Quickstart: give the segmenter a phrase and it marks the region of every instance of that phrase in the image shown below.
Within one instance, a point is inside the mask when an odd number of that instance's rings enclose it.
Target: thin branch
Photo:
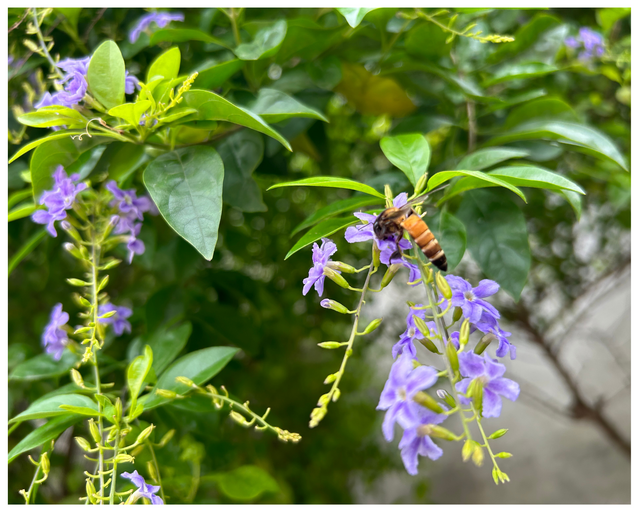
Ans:
[[[107,8],[102,8],[97,14],[91,21],[84,34],[82,40],[82,42],[86,44],[88,40],[88,38],[92,30],[95,25],[104,14],[106,12]]]

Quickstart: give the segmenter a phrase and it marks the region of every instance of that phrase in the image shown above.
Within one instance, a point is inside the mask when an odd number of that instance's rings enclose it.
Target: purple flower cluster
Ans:
[[[330,261],[330,257],[337,251],[337,247],[335,243],[329,239],[323,238],[320,248],[317,243],[313,243],[312,256],[313,267],[310,269],[308,277],[303,280],[303,295],[306,295],[313,286],[321,297],[324,290],[324,282],[325,278],[324,269]],[[339,269],[334,271],[340,273]]]
[[[57,237],[57,233],[55,227],[55,221],[59,221],[65,219],[67,215],[66,211],[72,208],[78,193],[88,187],[85,183],[74,184],[79,178],[79,174],[72,174],[69,178],[62,166],[58,166],[53,175],[54,181],[53,189],[44,192],[39,200],[40,205],[44,205],[47,209],[38,210],[32,214],[31,218],[35,223],[47,225],[47,230],[53,237]]]
[[[150,212],[155,215],[158,211],[150,198],[146,196],[137,197],[135,189],[125,190],[121,190],[117,185],[115,181],[111,180],[106,184],[106,188],[113,194],[114,198],[110,205],[118,208],[119,212],[115,219],[116,223],[114,230],[115,234],[131,233],[126,246],[129,251],[129,263],[131,263],[134,255],[144,253],[145,249],[144,243],[138,238],[142,225],[143,215],[144,212]]]
[[[121,473],[121,477],[128,479],[138,488],[133,494],[132,497],[134,501],[140,498],[145,498],[150,500],[152,505],[163,505],[164,503],[162,499],[155,494],[161,490],[159,486],[148,485],[140,474],[135,469],[133,473],[126,473],[128,472]]]
[[[582,50],[577,57],[582,60],[588,60],[594,57],[601,57],[604,53],[605,48],[603,36],[587,27],[580,28],[578,37],[570,37],[565,40],[565,44],[567,47],[577,49],[582,47]]]
[[[424,335],[422,333],[417,327],[415,323],[415,318],[416,316],[426,321],[425,314],[425,309],[411,309],[406,319],[406,329],[400,336],[400,340],[393,346],[392,355],[394,359],[401,353],[408,352],[414,359],[417,355],[414,341],[424,339]],[[429,329],[432,336],[436,336],[436,327],[435,322],[431,321],[425,323]],[[416,308],[422,307],[422,304],[416,304]]]
[[[112,311],[116,311],[116,314],[110,317],[98,320],[102,323],[107,324],[111,324],[116,335],[117,336],[121,336],[124,332],[131,333],[131,324],[126,319],[132,315],[132,311],[130,308],[123,306],[116,306],[110,303],[107,303],[99,306],[98,311],[99,316],[101,316]]]
[[[143,32],[148,29],[151,23],[155,23],[158,27],[163,28],[168,25],[172,21],[184,21],[184,16],[182,13],[154,12],[146,15],[141,18],[129,34],[129,42],[134,44]]]
[[[408,268],[410,272],[409,282],[417,281],[420,277],[420,273],[418,267],[400,256],[391,259],[398,247],[402,250],[407,250],[411,248],[411,243],[405,239],[401,239],[397,245],[393,237],[383,240],[378,239],[375,235],[373,229],[373,225],[378,215],[357,212],[353,215],[365,223],[364,225],[348,227],[345,233],[345,239],[350,243],[362,242],[374,239],[380,251],[380,261],[388,266],[392,264],[399,263]],[[394,207],[399,208],[406,204],[408,197],[407,193],[402,193],[394,198],[393,203]]]
[[[52,355],[53,359],[57,361],[61,358],[65,347],[69,340],[66,332],[62,327],[66,325],[69,320],[69,314],[63,311],[61,303],[57,303],[51,311],[50,319],[44,330],[41,340],[47,354]]]

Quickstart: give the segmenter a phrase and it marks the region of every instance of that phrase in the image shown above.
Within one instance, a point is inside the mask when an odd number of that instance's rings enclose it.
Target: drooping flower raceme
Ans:
[[[55,221],[59,221],[65,219],[67,215],[65,211],[72,208],[78,193],[87,188],[85,183],[75,183],[79,178],[79,174],[73,174],[69,177],[62,166],[58,166],[53,175],[54,183],[52,189],[44,192],[39,201],[40,205],[44,205],[46,209],[38,210],[32,214],[31,218],[35,223],[47,225],[47,230],[53,237],[57,237],[57,233],[55,227]]]
[[[417,406],[412,400],[416,393],[432,386],[437,380],[437,372],[434,368],[427,366],[419,366],[414,369],[413,358],[406,350],[393,364],[387,381],[382,392],[377,409],[387,411],[382,426],[384,436],[387,441],[392,441],[394,434],[393,430],[396,421],[404,428],[410,428],[416,425],[419,421]]]
[[[475,323],[479,321],[484,310],[496,318],[500,318],[499,312],[489,303],[483,299],[495,294],[499,289],[499,285],[493,281],[486,279],[481,281],[477,287],[473,288],[472,285],[462,278],[454,275],[447,275],[446,279],[452,291],[452,296],[451,300],[452,306],[461,308],[465,318],[468,318],[471,323]]]
[[[51,313],[49,322],[46,326],[42,335],[42,343],[45,348],[46,353],[51,354],[54,360],[60,360],[62,356],[65,347],[69,341],[66,332],[62,327],[66,325],[69,320],[69,313],[64,312],[62,304],[59,303],[54,306]]]
[[[132,315],[132,311],[130,308],[123,306],[116,306],[111,303],[107,303],[99,306],[98,311],[99,317],[111,311],[116,311],[114,316],[98,320],[102,323],[112,325],[114,332],[117,336],[121,336],[124,332],[131,333],[131,324],[126,319]]]
[[[595,56],[599,57],[603,55],[605,49],[603,36],[587,27],[580,28],[578,37],[570,37],[565,40],[565,46],[576,49],[581,48],[583,49],[578,56],[580,60],[589,60]]]
[[[312,256],[313,267],[309,271],[308,277],[303,280],[303,295],[306,295],[313,285],[319,296],[322,296],[324,290],[325,268],[330,261],[330,257],[337,251],[337,247],[335,243],[329,239],[323,237],[321,246],[319,248],[317,243],[313,243]],[[334,272],[340,273],[340,270],[334,270]]]
[[[155,486],[146,484],[145,480],[135,469],[133,473],[129,473],[125,472],[121,473],[121,477],[128,479],[137,487],[130,499],[132,503],[138,500],[136,499],[145,498],[150,500],[152,505],[164,505],[163,500],[155,494],[160,491],[160,486]]]
[[[496,417],[500,415],[502,403],[500,395],[514,402],[518,398],[520,390],[519,386],[515,381],[502,377],[506,371],[506,367],[494,360],[485,352],[484,357],[471,352],[467,351],[459,354],[460,373],[464,378],[456,384],[456,390],[461,393],[466,393],[472,380],[477,379],[483,387],[482,398],[482,417]],[[462,403],[468,404],[470,400],[463,396],[459,396]]]
[[[429,436],[433,426],[441,423],[446,419],[446,415],[438,414],[415,404],[417,422],[409,428],[405,428],[399,447],[401,450],[401,456],[405,467],[408,473],[412,475],[417,475],[418,459],[418,455],[425,456],[432,460],[436,460],[443,454],[443,450],[433,442]]]
[[[141,18],[129,34],[129,43],[135,43],[142,33],[150,27],[151,23],[155,23],[159,28],[163,28],[168,25],[172,21],[184,21],[184,16],[182,13],[154,12],[146,15]]]

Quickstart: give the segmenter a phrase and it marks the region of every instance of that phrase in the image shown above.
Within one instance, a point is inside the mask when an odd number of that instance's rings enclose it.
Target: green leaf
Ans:
[[[280,489],[276,481],[264,469],[254,466],[246,465],[248,466],[242,466],[229,472],[215,475],[215,480],[218,484],[221,491],[228,497],[237,501],[252,501],[265,493],[274,492],[278,492]]]
[[[489,172],[488,175],[496,177],[514,186],[547,189],[558,193],[563,190],[567,190],[584,195],[583,189],[575,183],[561,175],[536,166],[514,166],[512,167],[501,167]],[[452,187],[448,189],[446,195],[440,200],[444,202],[453,196],[469,190],[488,187],[499,186],[490,182],[472,177],[466,177],[455,183]]]
[[[457,169],[476,170],[483,170],[503,161],[513,158],[520,158],[528,156],[529,152],[525,150],[507,147],[496,147],[492,148],[481,149],[471,154],[464,157],[457,166]]]
[[[107,108],[112,108],[124,103],[125,93],[125,64],[117,44],[113,41],[109,40],[101,44],[94,53],[89,64],[88,71],[86,77],[91,94],[101,103]]]
[[[61,126],[65,125],[69,127],[85,127],[88,121],[81,113],[74,109],[62,106],[52,106],[38,109],[37,111],[23,114],[17,118],[20,123],[28,126],[44,128],[46,127]]]
[[[191,323],[187,322],[181,325],[169,327],[161,326],[150,335],[143,337],[141,345],[144,343],[148,344],[152,350],[153,354],[152,368],[156,375],[160,375],[185,347],[192,331],[192,327]]]
[[[110,179],[114,179],[117,183],[122,184],[127,178],[147,161],[148,157],[145,152],[143,145],[134,144],[117,141],[109,145],[104,152],[96,166],[95,170],[96,174],[107,172]]]
[[[384,199],[384,195],[380,193],[373,188],[369,186],[349,179],[337,177],[328,177],[322,176],[320,177],[315,177],[289,182],[279,183],[272,186],[266,190],[268,191],[276,188],[298,186],[310,186],[336,188],[353,190],[365,193],[372,196]]]
[[[514,299],[518,300],[527,278],[531,262],[525,217],[519,207],[497,190],[473,190],[465,195],[456,215],[466,226],[468,247],[477,263],[487,277],[499,283]]]
[[[548,119],[552,121],[566,121],[573,122],[580,121],[573,108],[560,99],[548,97],[544,97],[530,101],[511,110],[502,127],[503,131],[509,130],[528,121],[537,120]]]
[[[384,200],[363,196],[357,196],[332,203],[316,211],[306,219],[295,227],[290,236],[296,235],[296,233],[330,217],[332,217],[340,213],[349,212],[354,212],[363,207],[373,205],[384,205]]]
[[[469,176],[477,178],[480,180],[489,182],[497,186],[505,187],[515,193],[526,202],[526,199],[524,195],[518,188],[503,180],[479,171],[455,170],[457,171],[443,171],[435,174],[429,179],[428,183],[427,192],[432,190],[441,184],[457,176]]]
[[[169,110],[169,114],[158,118],[158,124],[167,125],[171,123],[175,123],[184,117],[193,114],[197,113],[196,109],[180,107],[174,107]]]
[[[129,124],[135,127],[139,126],[139,123],[142,115],[152,106],[152,102],[148,100],[145,100],[134,103],[126,103],[110,109],[108,113],[115,117],[123,119]]]
[[[238,45],[234,51],[237,57],[245,61],[250,61],[273,56],[277,51],[285,37],[287,30],[287,22],[284,20],[279,20],[272,24],[257,31],[252,42]]]
[[[547,121],[534,121],[523,124],[511,129],[508,133],[495,137],[487,143],[492,146],[515,141],[538,139],[556,140],[561,143],[569,145],[575,150],[616,163],[625,170],[629,170],[626,162],[623,156],[610,138],[603,133],[597,130],[578,123],[546,120]]]
[[[158,56],[151,64],[147,70],[146,81],[149,82],[153,77],[161,76],[165,79],[170,80],[177,78],[179,71],[181,60],[181,54],[178,47],[173,47]]]
[[[56,438],[65,430],[76,423],[83,420],[83,416],[75,414],[66,414],[52,419],[29,434],[16,445],[8,454],[8,464],[17,458],[20,454],[38,447]]]
[[[135,410],[137,400],[148,373],[151,368],[153,360],[153,353],[150,346],[146,345],[144,349],[144,354],[137,357],[130,363],[127,369],[127,385],[131,402],[130,411]]]
[[[422,133],[409,133],[400,135],[383,137],[380,142],[380,146],[387,159],[394,165],[402,170],[407,176],[414,187],[419,179],[426,173],[429,165],[431,152],[429,145]]]
[[[236,73],[242,69],[244,62],[238,58],[230,61],[223,62],[198,71],[198,75],[193,84],[193,88],[208,89],[216,89],[220,87],[230,78]]]
[[[265,134],[277,140],[291,151],[290,145],[288,141],[264,122],[259,116],[247,110],[233,104],[220,96],[208,91],[192,89],[183,94],[183,106],[196,109],[199,113],[194,115],[194,119],[212,121],[225,121],[241,125]]]
[[[336,232],[349,226],[360,222],[357,218],[352,216],[348,217],[329,219],[321,222],[313,227],[302,236],[291,249],[284,258],[285,260],[298,251],[303,248],[324,237],[327,237]]]
[[[196,29],[184,29],[186,28],[174,29],[169,28],[155,31],[150,38],[150,45],[155,45],[161,42],[174,42],[176,43],[190,41],[201,41],[207,43],[213,43],[226,48],[230,48],[230,46],[222,40],[214,37],[206,33]]]
[[[466,230],[464,224],[452,214],[443,210],[434,215],[425,217],[425,221],[444,251],[447,259],[449,274],[460,262],[465,253],[467,240]]]
[[[59,131],[50,135],[34,141],[21,147],[11,158],[8,162],[9,164],[13,162],[18,158],[31,150],[36,148],[44,143],[61,139],[67,139],[71,140],[70,137],[79,134],[84,133],[84,130],[80,131],[76,130],[72,130],[68,131]]]
[[[490,78],[484,81],[482,85],[486,87],[511,80],[520,79],[528,79],[543,76],[558,71],[558,67],[539,62],[522,62],[518,63],[508,64],[500,68],[490,75]]]
[[[59,408],[62,404],[91,410],[94,416],[98,416],[98,407],[96,403],[88,397],[80,394],[61,394],[37,400],[24,411],[8,421],[11,423],[20,422],[35,419],[46,418],[68,414],[65,410]]]
[[[85,416],[96,417],[103,416],[105,414],[98,412],[96,405],[96,409],[89,407],[82,407],[71,405],[64,404],[59,406],[59,409],[66,412],[75,414],[79,414]]]
[[[275,89],[262,88],[259,92],[256,100],[249,107],[250,110],[258,115],[267,122],[272,123],[276,123],[294,117],[301,117],[318,119],[325,122],[329,122],[327,118],[321,113],[314,109],[303,104],[293,97],[285,93]]]
[[[203,146],[196,146],[179,149],[163,154],[151,162],[144,171],[144,182],[153,200],[167,223],[181,236],[192,245],[208,260],[212,259],[217,240],[222,207],[222,190],[224,175],[224,169],[222,160],[214,148]]]
[[[346,20],[349,25],[353,28],[357,27],[362,21],[368,12],[369,13],[376,8],[338,8],[335,10],[339,11]]]
[[[21,190],[16,191],[10,194],[9,195],[7,203],[7,208],[10,209],[25,199],[30,198],[34,195],[33,194],[30,188],[26,188]]]
[[[577,220],[580,220],[582,209],[582,200],[581,195],[577,193],[569,190],[560,190],[559,192],[569,203],[573,209],[575,213]]]
[[[62,355],[61,359],[58,361],[53,360],[51,356],[47,354],[40,354],[18,365],[9,377],[9,380],[26,380],[30,381],[61,376],[67,374],[72,367],[78,362],[79,357],[66,349]]]
[[[32,201],[28,201],[19,205],[8,213],[8,223],[28,216],[32,214],[32,213],[39,208],[35,205],[34,205]]]
[[[619,20],[631,15],[631,8],[627,7],[621,8],[604,8],[596,10],[596,18],[599,24],[605,33],[608,33],[612,29],[614,24]]]
[[[238,348],[228,347],[210,347],[189,353],[176,361],[161,375],[154,389],[148,394],[140,398],[140,402],[144,403],[145,411],[168,403],[170,400],[155,394],[155,389],[171,390],[179,394],[185,392],[190,388],[175,381],[176,377],[181,376],[189,378],[197,385],[201,385],[205,383],[222,370],[239,350]]]
[[[240,132],[233,134],[225,139],[218,145],[217,149],[224,163],[225,173],[224,177],[223,196],[224,202],[247,212],[267,211],[267,206],[263,203],[261,191],[252,175],[262,160],[264,152],[264,142],[262,137],[259,133],[248,130],[241,130]]]
[[[25,257],[29,255],[41,242],[47,234],[46,228],[42,228],[40,231],[36,231],[14,255],[9,259],[8,270],[9,277],[13,271]]]

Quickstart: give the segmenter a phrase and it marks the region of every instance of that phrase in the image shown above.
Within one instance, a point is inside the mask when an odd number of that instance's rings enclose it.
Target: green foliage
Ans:
[[[89,65],[87,76],[87,82],[90,90],[97,100],[107,108],[112,108],[124,102],[125,88],[125,65],[120,50],[114,41],[106,41],[99,46],[92,56]]]

